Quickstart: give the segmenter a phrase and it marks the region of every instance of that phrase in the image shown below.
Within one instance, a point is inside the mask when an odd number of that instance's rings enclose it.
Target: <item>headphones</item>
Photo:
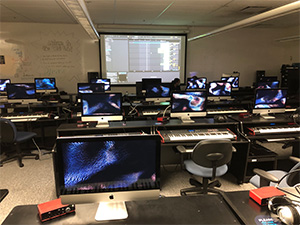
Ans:
[[[224,115],[216,115],[215,117],[214,115],[214,120],[218,121],[216,122],[222,122],[220,123],[224,122],[227,122],[228,120],[228,116]]]
[[[300,204],[297,204],[292,201],[288,198],[283,196],[275,196],[277,197],[273,197],[268,200],[268,209],[273,213],[277,215],[282,222],[288,225],[296,225],[300,224]]]

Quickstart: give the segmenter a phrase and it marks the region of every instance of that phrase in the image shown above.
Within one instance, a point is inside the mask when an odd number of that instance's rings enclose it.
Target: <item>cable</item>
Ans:
[[[166,114],[167,109],[171,107],[171,105],[169,105],[164,111],[162,116],[165,117],[165,112]]]
[[[38,150],[39,154],[39,158],[41,161],[42,153],[39,147],[35,141],[33,137],[32,140]]]

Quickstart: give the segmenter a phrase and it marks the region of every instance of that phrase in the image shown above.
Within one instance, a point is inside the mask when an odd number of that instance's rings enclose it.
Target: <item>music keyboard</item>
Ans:
[[[300,131],[300,126],[296,125],[292,125],[286,126],[288,125],[284,125],[280,126],[275,126],[257,127],[247,127],[249,135],[253,135],[253,136],[257,135],[274,134],[299,133]]]
[[[241,108],[234,108],[230,109],[230,108],[228,109],[207,109],[207,114],[213,115],[220,114],[231,114],[242,113],[246,113],[249,112],[245,109]]]
[[[36,121],[38,119],[43,118],[47,118],[49,117],[49,113],[35,113],[29,114],[25,113],[27,114],[19,114],[5,115],[0,117],[3,118],[8,119],[12,122],[23,122]]]
[[[145,116],[154,116],[158,115],[161,111],[159,110],[146,110],[142,111],[142,114]]]
[[[185,142],[186,141],[198,141],[208,139],[225,139],[236,140],[237,136],[231,130],[224,128],[220,128],[218,129],[206,129],[186,130],[168,130],[160,131],[161,136],[165,142],[181,141]]]

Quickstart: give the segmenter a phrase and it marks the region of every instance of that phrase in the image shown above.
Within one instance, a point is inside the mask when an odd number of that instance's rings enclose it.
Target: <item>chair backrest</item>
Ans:
[[[15,126],[11,121],[6,119],[0,118],[0,139],[1,143],[14,143],[16,140],[16,136],[17,130]]]
[[[216,140],[203,140],[198,143],[194,148],[192,155],[192,160],[197,164],[201,166],[210,168],[221,166],[230,162],[232,155],[232,144],[230,140],[226,139],[218,139]],[[214,160],[215,162],[212,161]]]
[[[299,170],[300,168],[300,162],[299,162],[294,166],[293,166],[291,170],[288,172],[291,173],[286,179],[287,184],[292,187],[297,184],[300,183],[300,171],[299,171],[292,173],[291,172],[295,170]]]

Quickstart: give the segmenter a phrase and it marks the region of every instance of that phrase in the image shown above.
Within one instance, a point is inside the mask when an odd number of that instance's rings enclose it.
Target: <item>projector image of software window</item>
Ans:
[[[124,34],[100,34],[101,68],[102,76],[105,78],[110,79],[112,84],[134,84],[144,78],[161,78],[163,82],[170,82],[175,78],[179,78],[184,81],[186,41],[186,35],[158,35],[160,34],[150,35]]]

